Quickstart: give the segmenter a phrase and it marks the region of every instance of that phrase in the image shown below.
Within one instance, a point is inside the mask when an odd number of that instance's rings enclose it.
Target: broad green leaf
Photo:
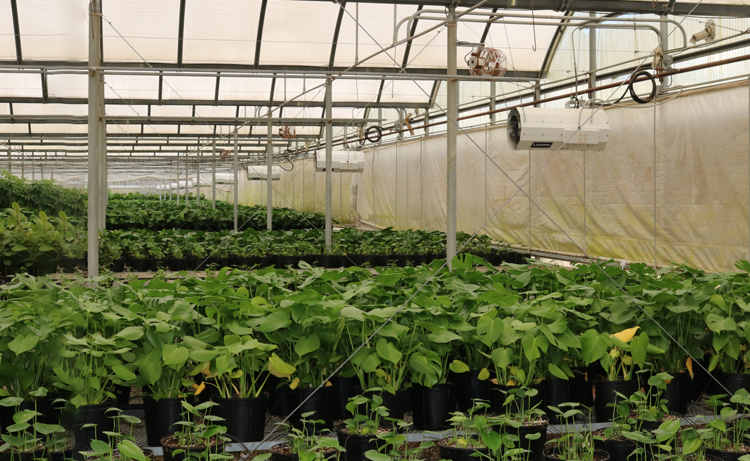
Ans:
[[[38,336],[34,334],[30,334],[28,335],[19,335],[8,344],[8,348],[12,351],[19,355],[32,349],[36,346],[39,340]]]

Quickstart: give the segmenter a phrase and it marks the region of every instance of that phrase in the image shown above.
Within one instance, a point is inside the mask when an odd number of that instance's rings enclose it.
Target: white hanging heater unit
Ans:
[[[267,181],[268,177],[266,165],[252,165],[247,167],[247,180],[258,180]],[[273,181],[280,180],[282,169],[277,166],[273,166],[271,173],[271,180]]]
[[[364,152],[358,151],[333,151],[331,159],[332,161],[332,172],[349,172],[351,173],[362,172],[364,168],[365,162]],[[318,151],[315,156],[315,164],[316,172],[325,172],[326,164],[326,152],[324,151]]]
[[[603,150],[608,143],[609,131],[608,118],[604,110],[588,109],[566,109],[525,107],[512,109],[508,115],[507,132],[509,146],[514,150]]]

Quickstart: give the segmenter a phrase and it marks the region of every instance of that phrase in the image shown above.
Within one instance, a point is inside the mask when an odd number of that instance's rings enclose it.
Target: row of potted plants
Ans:
[[[596,388],[597,420],[612,418],[606,403],[616,403],[616,390],[629,399],[639,388],[631,384],[639,371],[668,372],[673,376],[664,392],[696,379],[697,361],[705,358],[708,371],[721,370],[725,385],[746,387],[747,319],[747,273],[709,274],[683,266],[657,271],[636,264],[628,271],[607,265],[607,277],[591,264],[571,269],[510,265],[499,271],[488,267],[476,271],[481,259],[468,255],[455,259],[453,272],[440,268],[440,262],[418,268],[384,268],[377,274],[358,268],[330,271],[306,266],[306,272],[270,269],[247,272],[225,269],[204,278],[142,280],[121,284],[103,277],[93,288],[75,280],[58,285],[42,279],[22,275],[0,291],[0,383],[9,395],[31,403],[39,399],[31,393],[42,387],[61,392],[72,410],[102,418],[117,386],[144,386],[156,405],[210,387],[216,399],[264,399],[264,392],[293,394],[292,404],[301,402],[340,365],[344,365],[338,377],[365,390],[378,388],[397,418],[405,390],[411,388],[415,426],[427,430],[447,428],[454,407],[450,399],[471,402],[489,388],[490,397],[518,393],[522,408],[534,407],[532,396],[543,394],[547,382],[579,380],[575,388]],[[301,412],[315,411],[326,427],[331,427],[331,393],[346,384],[335,382],[315,394]],[[576,399],[569,394],[546,402],[547,407]],[[634,305],[629,295],[647,307],[648,316]],[[610,276],[628,291],[628,297],[611,282]],[[741,260],[737,268],[748,271],[750,264]],[[491,403],[496,412],[506,400]],[[399,307],[424,285],[405,307]],[[606,383],[627,383],[627,388]],[[680,347],[668,337],[679,338]]]

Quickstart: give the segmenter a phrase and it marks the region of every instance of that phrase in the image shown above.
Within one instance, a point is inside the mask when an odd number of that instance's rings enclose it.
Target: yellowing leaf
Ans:
[[[623,356],[622,359],[622,361],[624,364],[629,366],[632,365],[632,357],[630,356]]]
[[[686,366],[688,371],[691,378],[692,379],[694,379],[694,376],[692,358],[690,357],[688,357],[686,361]]]
[[[206,385],[205,381],[204,383],[203,381],[197,388],[195,391],[194,395],[198,395],[205,389]]]
[[[326,386],[324,387],[331,387],[332,385],[333,384],[329,381],[326,381]]]
[[[210,362],[206,362],[205,366],[201,372],[203,374],[208,377],[211,377],[212,375],[210,371]]]
[[[478,375],[478,379],[482,381],[486,380],[489,378],[490,374],[487,368],[483,368]]]
[[[294,390],[295,389],[297,388],[300,383],[300,379],[298,377],[294,379],[290,385],[290,389]]]
[[[630,341],[635,335],[637,331],[640,327],[637,326],[632,328],[627,329],[615,334],[611,335],[622,341],[626,343]]]

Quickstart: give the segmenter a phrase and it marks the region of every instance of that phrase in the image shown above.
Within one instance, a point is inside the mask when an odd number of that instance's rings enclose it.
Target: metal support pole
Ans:
[[[669,36],[668,27],[668,23],[662,22],[660,25],[660,34],[662,54],[665,56],[669,49],[669,44],[668,40]],[[665,91],[667,86],[666,83],[668,79],[664,77],[660,77],[660,85],[659,92],[661,93]]]
[[[24,152],[25,151],[21,150],[21,175],[22,179],[25,179],[25,163]]]
[[[333,135],[332,130],[333,126],[332,121],[332,80],[329,76],[326,81],[325,88],[325,100],[326,122],[325,132],[326,138],[325,180],[325,243],[327,248],[330,248],[332,244],[332,153]]]
[[[234,219],[234,233],[238,232],[238,190],[239,186],[238,163],[238,128],[234,133],[234,153],[233,166],[234,180],[233,187],[234,205],[233,209]]]
[[[216,152],[215,138],[212,143],[212,201],[212,209],[216,209],[216,160],[215,156]]]
[[[175,188],[176,196],[176,202],[178,206],[180,203],[180,190],[179,185],[180,179],[179,158],[179,152],[177,155],[177,163],[175,164],[175,168],[176,176],[177,176]]]
[[[100,67],[101,34],[101,0],[91,0],[89,6],[89,37],[88,108],[88,230],[88,277],[95,277],[99,276],[99,253],[100,195],[104,192],[101,190],[100,173],[103,166],[101,162],[101,118],[104,114],[103,79],[101,72],[95,69]]]
[[[267,156],[266,160],[267,170],[267,198],[266,202],[267,222],[267,230],[272,230],[272,200],[273,196],[272,181],[273,152],[272,133],[272,121],[271,123],[272,108],[268,107],[268,113],[269,119],[267,123]]]
[[[42,162],[40,165],[40,179],[43,180],[44,180],[44,165]]]
[[[597,35],[596,28],[592,27],[588,28],[589,34],[589,89],[596,88],[597,72],[596,74],[597,64],[597,58],[596,54],[597,50],[597,41],[596,43]],[[590,100],[596,99],[596,92],[592,91],[589,95]],[[594,12],[590,12],[590,17],[595,18],[597,14]]]
[[[456,254],[457,210],[457,164],[456,157],[457,145],[458,101],[458,80],[450,77],[447,81],[447,252],[448,268],[452,271],[452,260]],[[457,75],[457,27],[455,6],[451,6],[448,11],[447,28],[447,75]]]
[[[196,155],[196,205],[200,205],[200,159],[201,155],[200,148],[200,138],[198,138],[198,143]]]
[[[185,205],[188,206],[189,204],[189,151],[186,150],[185,157]]]
[[[490,124],[494,124],[496,120],[496,113],[494,112],[496,108],[496,82],[490,82],[490,100],[489,105],[491,113],[490,114]]]

